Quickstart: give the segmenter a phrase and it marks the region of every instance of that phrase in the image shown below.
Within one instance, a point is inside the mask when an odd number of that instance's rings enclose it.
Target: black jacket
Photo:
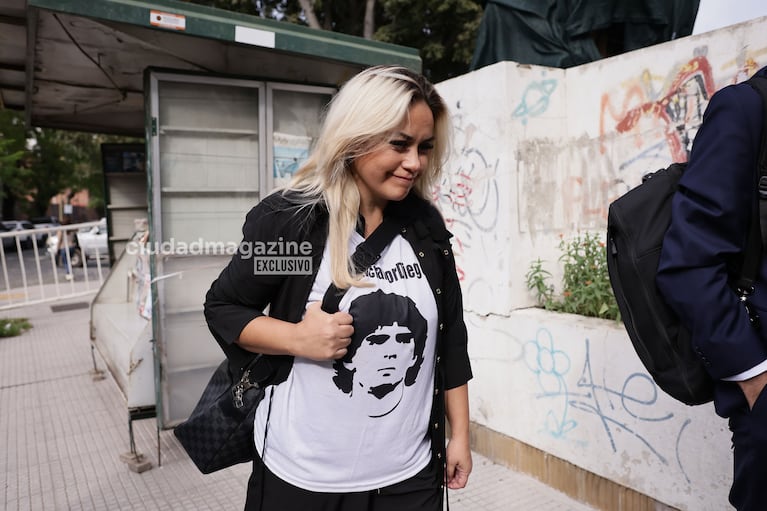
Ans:
[[[295,323],[300,321],[322,259],[328,232],[328,211],[322,206],[301,208],[290,194],[275,193],[265,198],[248,213],[243,228],[243,244],[207,292],[204,310],[209,328],[234,367],[242,367],[251,356],[235,343],[244,327],[254,318],[264,315],[268,305],[271,317]],[[430,426],[434,455],[440,463],[444,463],[445,416],[444,391],[465,384],[472,376],[467,350],[467,333],[463,318],[462,298],[449,239],[451,235],[445,227],[442,217],[433,205],[412,193],[402,201],[389,203],[383,215],[397,221],[403,226],[401,235],[406,239],[419,259],[436,301],[439,321],[436,351],[435,384]],[[271,242],[308,242],[311,246],[312,271],[311,275],[256,275],[252,258],[246,256],[253,246],[265,247]],[[284,381],[290,371],[292,356],[271,356],[271,360],[277,368],[275,383]]]

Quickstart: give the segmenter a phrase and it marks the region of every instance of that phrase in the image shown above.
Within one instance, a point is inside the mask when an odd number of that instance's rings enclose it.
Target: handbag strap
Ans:
[[[383,221],[370,236],[358,245],[352,257],[355,272],[362,274],[374,263],[379,259],[382,252],[400,231],[401,225],[389,217],[385,217]],[[335,284],[331,282],[323,298],[321,309],[325,312],[331,314],[337,312],[341,300],[348,289],[339,289]]]

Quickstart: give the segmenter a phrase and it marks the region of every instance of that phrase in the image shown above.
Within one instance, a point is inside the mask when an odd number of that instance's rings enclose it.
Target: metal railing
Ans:
[[[109,271],[109,259],[106,230],[102,220],[75,224],[0,232],[0,311],[28,305],[57,301],[97,293]],[[98,243],[90,243],[96,235],[94,230],[103,228],[103,234],[99,234]],[[89,243],[79,243],[79,239]]]

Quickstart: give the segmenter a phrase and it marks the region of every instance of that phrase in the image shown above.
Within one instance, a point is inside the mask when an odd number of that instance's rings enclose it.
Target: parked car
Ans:
[[[86,260],[98,258],[108,258],[108,239],[106,218],[102,218],[98,224],[90,227],[81,228],[76,234],[75,239],[75,245],[70,257],[70,260],[73,267],[77,267],[82,265],[82,257],[85,256]],[[58,232],[54,232],[47,240],[46,244],[48,252],[56,257],[57,264],[61,265],[63,263],[59,260],[58,247]]]
[[[54,215],[49,217],[36,217],[30,218],[30,221],[33,225],[35,229],[39,231],[36,235],[38,246],[42,246],[46,245],[47,240],[50,235],[55,235],[56,229],[60,227],[60,223]]]
[[[106,218],[102,218],[98,225],[82,229],[77,233],[77,240],[80,252],[87,259],[104,258],[109,256],[108,249],[108,238]]]
[[[56,216],[44,216],[42,217],[34,217],[29,219],[31,223],[35,225],[36,228],[42,228],[59,227],[60,223]]]
[[[10,231],[17,231],[30,230],[34,229],[34,225],[29,220],[8,220],[6,221],[2,221],[3,226]],[[33,243],[36,239],[35,235],[30,233],[19,237],[21,246],[23,248],[31,248]]]
[[[15,249],[15,238],[11,236],[7,236],[2,238],[2,242],[3,248],[7,250],[10,249]],[[0,233],[9,233],[13,231],[2,223],[0,223]]]

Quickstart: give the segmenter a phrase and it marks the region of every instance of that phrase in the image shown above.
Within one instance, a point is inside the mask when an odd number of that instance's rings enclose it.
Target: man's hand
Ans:
[[[743,392],[748,403],[749,409],[752,409],[757,399],[764,388],[767,384],[767,372],[765,372],[746,380],[737,382]]]

